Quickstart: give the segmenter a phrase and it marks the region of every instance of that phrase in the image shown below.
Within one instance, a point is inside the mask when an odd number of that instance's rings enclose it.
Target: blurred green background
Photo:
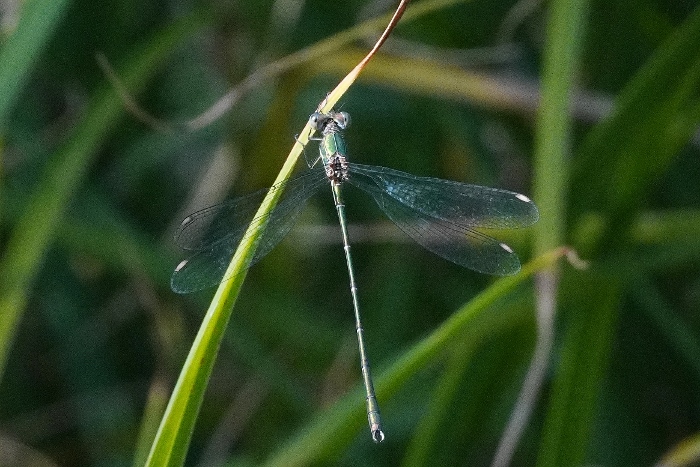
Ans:
[[[179,297],[168,288],[172,268],[187,255],[172,243],[173,230],[190,211],[270,185],[315,106],[371,47],[380,30],[374,27],[361,41],[338,33],[392,11],[393,1],[171,1],[5,0],[0,3],[0,405],[0,465],[142,465],[170,393],[214,290]],[[699,465],[700,405],[700,10],[694,1],[475,1],[432,6],[422,17],[406,18],[341,102],[354,119],[346,135],[353,160],[414,173],[519,191],[535,199],[542,221],[532,229],[494,234],[514,247],[523,261],[563,243],[571,246],[590,264],[586,271],[561,263],[550,355],[540,391],[510,465],[653,465],[669,454],[676,465]],[[536,302],[549,293],[530,280],[499,297],[470,332],[380,399],[388,441],[378,446],[371,443],[360,409],[344,437],[294,444],[342,396],[361,398],[354,325],[344,260],[330,192],[314,198],[293,231],[267,258],[251,269],[222,344],[192,439],[186,465],[257,465],[270,460],[286,466],[284,445],[308,451],[313,465],[490,465],[513,410],[537,341]],[[362,193],[348,192],[347,206],[369,357],[378,376],[496,280],[448,263],[407,240]],[[216,121],[196,131],[185,126],[248,76],[307,47],[312,53],[247,82],[232,108]],[[99,66],[99,55],[107,59],[121,85]],[[140,117],[133,104],[165,126]],[[325,51],[314,47],[324,39],[335,45]]]

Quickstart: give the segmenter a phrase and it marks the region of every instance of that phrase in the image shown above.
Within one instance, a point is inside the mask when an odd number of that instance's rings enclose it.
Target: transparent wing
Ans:
[[[253,193],[204,208],[189,215],[183,220],[174,235],[175,241],[180,247],[189,250],[201,250],[225,237],[243,234],[257,212],[264,198],[270,190],[284,190],[283,194],[277,205],[270,215],[284,216],[286,210],[290,210],[298,200],[302,202],[307,199],[322,182],[326,180],[323,170],[308,170],[299,176]]]
[[[397,201],[428,216],[450,222],[462,228],[508,229],[529,226],[538,220],[539,214],[535,204],[525,196],[514,192],[435,178],[419,177],[403,172],[383,167],[362,165],[351,163],[349,167],[351,183],[355,173],[369,177],[374,185]]]
[[[223,280],[231,279],[225,273],[240,242],[254,233],[263,229],[254,244],[255,252],[249,265],[255,264],[273,249],[290,230],[306,202],[327,180],[323,170],[311,170],[298,177],[252,194],[203,209],[185,218],[175,234],[176,242],[184,248],[197,251],[194,255],[180,263],[171,277],[171,289],[178,293],[189,293],[219,284]],[[269,190],[283,190],[276,206],[266,215],[255,217],[262,201]],[[256,230],[247,231],[251,224]]]
[[[437,255],[454,263],[482,273],[498,275],[510,275],[519,271],[520,263],[515,253],[506,245],[473,229],[476,228],[509,228],[530,225],[538,219],[536,206],[528,199],[511,192],[438,179],[414,176],[390,169],[351,164],[349,182],[371,195],[385,214],[407,234],[423,247]]]

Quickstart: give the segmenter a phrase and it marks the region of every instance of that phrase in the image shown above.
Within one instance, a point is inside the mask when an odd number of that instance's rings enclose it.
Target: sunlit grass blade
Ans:
[[[683,440],[677,444],[667,453],[663,457],[654,467],[691,467],[697,465],[700,460],[700,433],[695,433],[695,434]]]
[[[257,230],[258,226],[252,226],[252,230],[244,235],[236,253],[225,274],[233,279],[222,282],[217,289],[190,350],[170,399],[152,446],[146,465],[151,466],[174,466],[183,465],[202,400],[226,328],[247,273],[247,269],[255,252],[254,245],[262,230]],[[275,182],[276,185],[288,179],[301,152],[302,146],[308,142],[308,128],[300,134],[298,142],[293,147]],[[270,189],[255,217],[264,216],[273,209],[283,191]]]
[[[520,274],[499,279],[462,308],[454,313],[445,323],[402,355],[387,369],[378,373],[376,389],[379,400],[386,400],[417,372],[433,362],[445,348],[456,343],[458,339],[480,340],[513,325],[513,316],[496,313],[490,314],[483,312],[519,285],[525,282],[536,272],[552,266],[568,250],[559,248],[537,258],[523,266]],[[358,392],[353,392],[308,423],[295,438],[291,440],[268,460],[264,466],[300,466],[326,462],[336,459],[365,424],[364,401]]]

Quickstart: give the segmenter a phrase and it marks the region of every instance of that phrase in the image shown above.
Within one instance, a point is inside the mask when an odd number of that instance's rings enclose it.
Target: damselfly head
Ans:
[[[345,129],[349,126],[350,122],[350,115],[346,112],[343,111],[339,112],[331,112],[330,115],[335,122],[341,130]]]
[[[323,130],[323,129],[327,123],[331,118],[329,116],[319,112],[314,112],[309,118],[309,123],[314,130],[319,131]]]
[[[350,123],[350,115],[346,112],[341,112],[331,111],[327,114],[316,112],[309,117],[309,123],[314,130],[321,131],[331,122],[333,122],[342,130],[346,129]]]

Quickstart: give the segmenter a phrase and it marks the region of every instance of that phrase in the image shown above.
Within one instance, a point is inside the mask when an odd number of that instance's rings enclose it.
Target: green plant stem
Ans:
[[[540,209],[541,217],[538,224],[534,226],[535,236],[534,252],[538,254],[565,242],[566,229],[568,186],[570,168],[567,162],[570,155],[571,137],[573,123],[571,108],[587,16],[588,0],[555,0],[549,4],[550,8],[547,30],[547,39],[542,70],[542,90],[535,137],[535,158],[534,197]],[[553,269],[541,273],[537,280],[536,296],[537,328],[537,339],[533,356],[523,387],[502,443],[507,455],[497,456],[494,465],[507,465],[515,450],[515,441],[508,442],[507,438],[519,438],[535,405],[541,386],[546,375],[553,344],[559,279],[557,271]]]
[[[535,138],[535,160],[534,197],[539,207],[541,215],[539,222],[534,226],[535,238],[534,252],[538,254],[564,243],[568,171],[566,162],[569,151],[572,126],[571,107],[571,97],[573,93],[587,4],[586,0],[558,0],[551,3],[547,31],[547,42],[542,70],[541,103],[538,111]],[[538,397],[547,369],[554,339],[554,324],[558,278],[553,269],[541,272],[537,280],[537,339],[531,362],[520,393],[495,455],[492,466],[504,466],[509,465]]]
[[[534,251],[536,255],[544,252],[564,243],[566,232],[566,214],[567,186],[570,168],[567,163],[570,152],[572,126],[573,122],[570,116],[571,98],[575,85],[587,8],[587,0],[557,0],[550,3],[551,8],[547,32],[547,43],[542,70],[541,100],[537,118],[535,138],[535,168],[533,188],[533,197],[537,204],[541,215],[540,220],[533,228],[535,235]]]
[[[533,197],[540,210],[540,219],[533,228],[535,235],[534,254],[540,254],[565,242],[566,228],[566,204],[569,167],[566,161],[570,151],[570,143],[573,121],[571,109],[586,16],[588,0],[555,0],[549,4],[550,9],[547,27],[547,39],[542,70],[541,98],[535,134],[535,168]],[[553,268],[539,274],[536,283],[537,340],[531,361],[519,395],[501,439],[492,466],[497,467],[509,465],[535,405],[546,374],[554,340],[554,324],[557,306],[558,274]]]

